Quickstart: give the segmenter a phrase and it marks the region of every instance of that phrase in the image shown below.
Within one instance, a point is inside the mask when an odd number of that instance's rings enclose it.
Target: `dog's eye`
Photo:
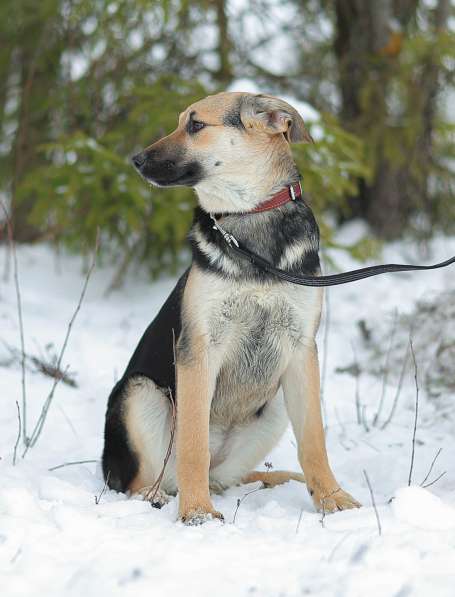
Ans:
[[[204,128],[205,124],[204,123],[199,121],[191,120],[188,124],[188,132],[192,134],[197,132]]]

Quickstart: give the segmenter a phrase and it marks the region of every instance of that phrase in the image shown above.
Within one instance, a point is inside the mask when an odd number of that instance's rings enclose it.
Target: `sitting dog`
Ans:
[[[193,259],[153,322],[148,326],[124,374],[109,396],[106,418],[103,469],[109,488],[150,497],[150,488],[161,488],[153,493],[153,501],[161,505],[169,494],[179,493],[179,517],[188,524],[195,524],[223,516],[213,508],[209,490],[218,492],[236,484],[261,481],[269,487],[294,479],[305,483],[317,509],[329,512],[360,506],[358,502],[341,489],[332,472],[327,458],[320,406],[320,380],[315,336],[319,325],[323,297],[321,289],[298,286],[281,281],[230,251],[230,234],[250,250],[287,272],[319,275],[319,231],[312,212],[302,197],[298,173],[289,144],[312,141],[298,112],[287,103],[271,96],[246,93],[221,93],[194,103],[180,115],[177,129],[132,158],[133,164],[145,180],[159,187],[188,185],[196,190],[198,201],[190,234]],[[298,457],[304,474],[284,471],[254,471],[284,434],[289,418],[298,444]],[[176,435],[173,443],[173,407],[176,405]]]

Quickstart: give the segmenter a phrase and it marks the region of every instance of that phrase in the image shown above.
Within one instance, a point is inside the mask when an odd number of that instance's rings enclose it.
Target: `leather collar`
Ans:
[[[300,181],[287,186],[269,199],[261,203],[252,210],[246,213],[258,213],[274,209],[284,205],[290,201],[294,201],[302,198],[302,189]]]

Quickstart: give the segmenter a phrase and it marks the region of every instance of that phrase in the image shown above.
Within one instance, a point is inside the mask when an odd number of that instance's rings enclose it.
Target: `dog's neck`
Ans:
[[[251,211],[285,187],[297,182],[299,178],[298,168],[289,154],[277,154],[273,160],[268,160],[252,175],[247,165],[244,172],[239,172],[235,177],[229,176],[218,176],[201,182],[195,187],[200,206],[208,213],[243,213]]]
[[[303,199],[286,202],[280,209],[272,209],[259,213],[224,213],[222,217],[216,220],[217,227],[209,214],[201,207],[196,208],[190,236],[194,261],[202,269],[217,272],[223,276],[253,279],[264,281],[274,279],[261,268],[237,256],[226,241],[223,232],[233,235],[243,247],[260,256],[274,266],[287,271],[314,274],[318,271],[319,265],[318,251],[319,243],[319,233],[317,224],[311,210]]]

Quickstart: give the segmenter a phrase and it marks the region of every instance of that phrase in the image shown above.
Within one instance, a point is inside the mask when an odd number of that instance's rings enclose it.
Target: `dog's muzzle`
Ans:
[[[158,186],[195,186],[202,178],[203,174],[203,170],[199,162],[195,161],[186,162],[181,155],[161,157],[152,151],[143,151],[133,156],[131,159],[134,166],[143,177],[150,182]]]

